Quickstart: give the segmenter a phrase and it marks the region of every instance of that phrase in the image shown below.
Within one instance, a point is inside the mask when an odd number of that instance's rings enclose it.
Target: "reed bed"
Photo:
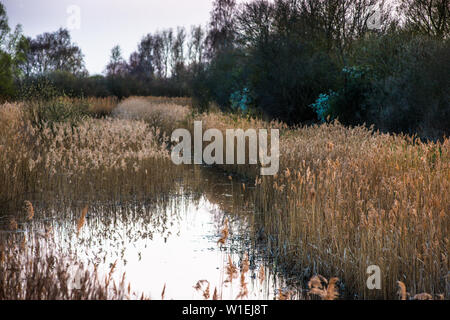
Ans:
[[[337,124],[330,124],[317,127],[301,128],[284,137],[281,142],[280,174],[272,178],[258,179],[259,193],[258,206],[264,213],[262,222],[268,234],[277,234],[279,253],[290,260],[289,267],[300,274],[319,273],[343,278],[348,293],[356,293],[358,298],[394,298],[396,290],[396,280],[403,280],[414,293],[427,292],[449,296],[448,267],[450,194],[450,152],[448,139],[437,143],[425,143],[402,136],[381,135],[361,127],[350,129]],[[381,269],[382,289],[370,291],[366,287],[367,269],[371,265],[378,265]]]
[[[410,136],[382,134],[365,127],[346,128],[337,122],[307,127],[291,128],[280,122],[268,122],[239,115],[212,112],[190,116],[186,113],[180,118],[187,117],[186,128],[193,130],[193,121],[202,121],[203,129],[216,128],[225,133],[225,129],[280,129],[280,173],[273,177],[258,177],[259,167],[254,165],[220,165],[219,167],[231,173],[255,179],[257,188],[254,204],[260,213],[253,216],[254,233],[266,239],[266,246],[272,257],[290,273],[306,281],[316,274],[340,277],[346,298],[396,298],[398,280],[404,281],[413,293],[428,292],[435,295],[442,294],[448,297],[450,293],[448,251],[449,247],[450,177],[450,143],[448,137],[439,142],[424,142]],[[366,268],[371,265],[378,265],[382,271],[382,290],[368,290],[366,283],[368,276]],[[177,125],[183,124],[177,116]]]
[[[192,99],[188,97],[162,97],[152,96],[148,96],[146,97],[137,97],[137,98],[143,98],[147,101],[153,104],[167,105],[168,104],[181,106],[185,106],[192,107]],[[132,98],[136,98],[136,97],[129,97]]]
[[[140,120],[144,121],[153,127],[157,127],[169,137],[174,130],[181,126],[186,126],[185,121],[192,112],[192,110],[188,103],[185,99],[167,98],[168,99],[147,97],[132,97],[120,103],[113,113],[116,118],[132,120]],[[182,102],[187,104],[181,105]]]
[[[86,99],[89,106],[89,111],[97,117],[101,117],[110,116],[115,108],[116,108],[119,102],[118,98],[114,97],[111,97],[97,98],[90,97]]]
[[[340,278],[345,297],[362,299],[373,298],[393,299],[397,297],[397,281],[402,280],[413,293],[428,292],[432,295],[444,294],[447,298],[450,293],[449,275],[450,149],[450,140],[446,138],[439,142],[424,142],[409,136],[383,134],[364,127],[347,128],[337,122],[307,127],[287,128],[284,124],[275,122],[270,123],[238,116],[218,113],[201,115],[197,118],[203,121],[204,128],[218,128],[224,133],[226,128],[276,128],[280,130],[280,172],[274,176],[258,177],[259,167],[247,165],[224,165],[220,167],[232,173],[236,173],[255,179],[256,191],[254,203],[257,210],[252,222],[255,236],[264,242],[270,256],[290,274],[306,281],[317,273]],[[369,265],[377,265],[381,268],[382,290],[369,290],[366,285],[367,269]]]
[[[24,104],[5,104],[0,107],[0,175],[0,209],[5,212],[12,202],[22,206],[25,199],[59,199],[63,197],[118,200],[151,194],[163,194],[171,191],[186,167],[173,165],[170,160],[168,136],[174,128],[185,127],[192,130],[194,120],[202,120],[204,129],[215,128],[224,131],[233,128],[245,129],[275,128],[280,130],[280,170],[277,176],[259,177],[259,166],[242,165],[220,166],[232,175],[239,174],[255,181],[255,190],[244,187],[232,190],[232,194],[253,193],[243,198],[255,208],[253,213],[246,212],[254,240],[285,272],[307,284],[315,275],[322,274],[321,285],[314,280],[309,288],[322,297],[332,297],[338,285],[343,298],[370,299],[374,298],[393,299],[398,297],[398,280],[409,289],[409,296],[414,297],[426,292],[432,297],[450,297],[449,267],[450,157],[450,142],[447,137],[438,142],[424,142],[409,136],[383,134],[364,127],[347,128],[336,122],[315,126],[291,128],[280,122],[270,123],[248,117],[219,113],[193,114],[186,101],[149,97],[127,99],[112,111],[114,118],[99,119],[83,118],[75,125],[64,121],[38,128],[27,118]],[[378,265],[381,271],[381,290],[369,290],[366,285],[369,265]],[[228,236],[228,229],[218,240],[222,245]]]
[[[32,198],[40,200],[62,198],[69,196],[74,199],[102,198],[117,201],[124,198],[148,194],[160,194],[172,188],[173,180],[178,177],[179,168],[172,164],[167,146],[167,139],[158,128],[152,127],[145,121],[107,118],[103,119],[85,118],[76,124],[65,122],[45,123],[41,126],[36,126],[28,119],[27,106],[23,104],[5,104],[0,107],[0,177],[3,182],[0,187],[0,202],[6,211],[8,205],[22,204],[23,200]]]
[[[136,299],[147,299],[142,295],[138,298],[135,292],[131,291],[130,285],[125,283],[125,273],[120,281],[114,281],[113,276],[115,269],[113,265],[107,274],[102,276],[98,273],[96,266],[79,264],[74,257],[56,248],[49,235],[24,235],[18,234],[10,234],[8,238],[3,240],[0,246],[0,300],[113,300]]]

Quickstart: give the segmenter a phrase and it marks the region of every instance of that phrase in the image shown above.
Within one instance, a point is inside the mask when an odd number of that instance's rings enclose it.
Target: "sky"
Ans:
[[[81,48],[85,58],[85,65],[90,74],[98,74],[103,72],[109,59],[111,48],[118,44],[121,46],[123,56],[127,59],[131,53],[137,49],[138,43],[144,35],[167,28],[185,27],[189,30],[192,25],[206,25],[209,20],[213,0],[0,0],[5,5],[11,29],[20,23],[26,36],[34,37],[45,32],[52,32],[62,27],[70,30],[73,41]]]

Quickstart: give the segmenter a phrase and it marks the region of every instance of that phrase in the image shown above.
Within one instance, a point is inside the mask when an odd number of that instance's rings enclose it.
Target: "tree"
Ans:
[[[154,64],[153,66],[154,54],[153,52],[154,48],[154,37],[150,34],[149,34],[143,38],[140,43],[138,47],[138,54],[140,70],[141,74],[143,78],[148,79],[152,77],[154,72]]]
[[[205,42],[205,33],[201,26],[192,26],[190,33],[190,40],[188,44],[188,58],[190,62],[197,65],[202,64],[204,56]]]
[[[173,46],[173,30],[171,29],[167,29],[162,32],[162,39],[163,47],[162,54],[163,52],[162,59],[162,60],[164,68],[164,77],[167,78],[168,76],[170,64],[170,59]]]
[[[115,77],[123,75],[125,75],[127,71],[127,65],[125,61],[122,56],[121,49],[119,45],[117,45],[112,48],[111,53],[110,60],[106,68],[106,73],[108,77]]]
[[[448,38],[450,34],[450,0],[404,0],[402,8],[404,13],[407,27],[414,31],[431,36],[435,36],[439,38]]]
[[[24,74],[24,67],[27,62],[27,56],[29,49],[29,42],[27,38],[23,34],[21,25],[17,25],[13,32],[9,35],[9,39],[8,43],[7,52],[11,57],[12,61],[13,74],[16,79],[20,79]]]
[[[29,46],[27,54],[27,61],[25,69],[27,75],[44,75],[56,71],[63,71],[78,75],[83,75],[87,74],[84,64],[82,51],[78,46],[71,42],[71,37],[69,31],[61,28],[57,31],[52,33],[46,33],[39,35],[34,39],[28,38]]]
[[[222,51],[230,50],[234,46],[235,34],[235,19],[237,11],[236,0],[214,0],[213,7],[211,14],[211,20],[207,37],[208,49],[208,54],[210,58]]]
[[[261,47],[267,44],[274,20],[274,7],[268,0],[259,0],[257,1],[251,2],[244,4],[239,14],[236,19],[237,23],[238,35],[238,39],[241,44],[247,47]]]
[[[178,27],[175,39],[173,43],[171,55],[172,67],[172,76],[178,77],[184,70],[185,65],[184,64],[184,49],[186,37],[186,30],[182,27]]]
[[[0,4],[0,49],[4,42],[9,32],[10,32],[10,28],[8,22],[7,14],[3,4],[1,2]]]
[[[8,46],[7,39],[8,34],[10,30],[8,23],[7,15],[4,7],[2,3],[0,3],[0,100],[6,99],[10,97],[14,94],[13,71],[13,65],[11,57],[6,51]]]
[[[156,71],[157,77],[161,79],[165,76],[164,57],[164,40],[162,34],[158,32],[154,35],[153,40],[153,60],[154,70]]]
[[[14,84],[12,68],[12,64],[11,57],[7,53],[0,51],[0,101],[10,98],[14,95]]]

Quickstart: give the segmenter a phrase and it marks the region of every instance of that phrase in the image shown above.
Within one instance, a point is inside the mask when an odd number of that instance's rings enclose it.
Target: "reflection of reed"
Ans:
[[[152,238],[155,232],[170,238],[172,231],[171,227],[180,219],[179,213],[181,208],[188,205],[187,196],[179,196],[160,200],[144,205],[140,203],[97,205],[93,203],[90,207],[89,219],[87,207],[83,209],[80,216],[78,207],[61,209],[59,216],[54,217],[53,213],[58,204],[54,207],[36,208],[39,212],[39,217],[32,220],[26,218],[20,224],[25,228],[25,232],[4,234],[0,240],[0,274],[4,275],[0,281],[0,299],[106,299],[145,298],[145,295],[138,295],[131,291],[131,284],[125,289],[125,273],[118,279],[112,279],[117,272],[119,258],[123,258],[123,251],[117,246],[116,260],[106,269],[100,266],[107,256],[111,257],[112,252],[103,250],[103,243],[110,241],[123,245],[144,238]],[[81,275],[81,279],[71,279],[72,274]],[[25,208],[29,214],[31,202],[27,202]],[[79,255],[82,251],[86,253],[87,261]],[[83,264],[77,263],[79,259],[85,260]],[[75,280],[80,283],[73,288]],[[126,238],[117,238],[122,233]]]

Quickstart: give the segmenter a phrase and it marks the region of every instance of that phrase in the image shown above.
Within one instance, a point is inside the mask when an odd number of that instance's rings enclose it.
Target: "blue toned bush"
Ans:
[[[243,112],[247,112],[249,109],[249,105],[251,102],[250,92],[248,88],[244,88],[244,89],[240,91],[236,91],[230,95],[230,104],[232,109],[235,110],[239,110]]]
[[[311,104],[310,107],[313,108],[316,113],[318,118],[321,122],[325,122],[329,114],[330,116],[331,107],[331,103],[332,99],[338,96],[337,92],[331,91],[327,94],[320,94],[318,99],[317,99],[315,103]]]

